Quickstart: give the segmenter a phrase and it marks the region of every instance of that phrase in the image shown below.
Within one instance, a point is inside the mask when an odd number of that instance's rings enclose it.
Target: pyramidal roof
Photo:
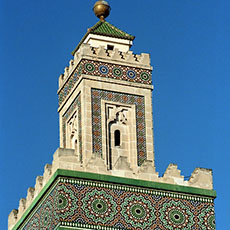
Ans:
[[[84,41],[89,34],[93,34],[105,36],[116,38],[124,39],[128,40],[132,40],[131,41],[135,39],[135,36],[133,36],[119,29],[106,21],[98,21],[93,27],[89,28],[87,32],[84,37],[83,37],[78,45],[72,53],[74,56],[74,54],[78,49],[80,46]]]
[[[106,21],[99,21],[99,22],[94,25],[94,26],[89,29],[90,31],[89,33],[93,34],[102,35],[118,38],[132,40],[134,40],[135,37],[117,28],[111,24]]]

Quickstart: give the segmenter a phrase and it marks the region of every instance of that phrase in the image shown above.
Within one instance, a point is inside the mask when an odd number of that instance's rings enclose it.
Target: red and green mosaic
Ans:
[[[145,110],[144,97],[136,95],[115,92],[113,91],[108,91],[97,89],[91,89],[92,105],[92,116],[93,126],[92,124],[93,132],[93,152],[98,155],[102,155],[102,138],[101,115],[101,99],[114,102],[119,102],[131,105],[136,105],[136,116],[137,148],[137,158],[139,167],[146,159],[146,138],[145,115]]]
[[[173,192],[167,192],[149,188],[144,188],[133,186],[86,180],[87,179],[80,179],[59,177],[58,181],[53,186],[49,192],[26,220],[18,229],[25,230],[55,229],[58,226],[74,227],[86,229],[102,229],[107,230],[118,229],[129,230],[136,229],[173,230],[177,229],[190,230],[211,230],[215,229],[215,222],[213,198]]]

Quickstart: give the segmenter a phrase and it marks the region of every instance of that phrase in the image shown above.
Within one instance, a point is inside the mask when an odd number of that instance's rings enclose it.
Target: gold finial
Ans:
[[[105,18],[109,16],[110,12],[111,9],[109,5],[106,1],[102,0],[100,0],[96,2],[93,8],[95,15],[99,18],[100,18],[101,21],[104,21]]]

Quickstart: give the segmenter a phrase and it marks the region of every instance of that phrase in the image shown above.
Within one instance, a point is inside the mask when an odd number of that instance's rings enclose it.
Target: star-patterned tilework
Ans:
[[[30,215],[19,229],[27,230],[54,229],[59,224],[63,226],[93,229],[100,229],[107,230],[120,229],[139,230],[143,229],[150,230],[192,230],[215,230],[215,225],[214,206],[212,198],[201,197],[187,194],[170,192],[165,192],[154,189],[130,186],[79,179],[59,177],[58,182],[52,188],[49,193],[43,198],[34,210],[32,215]]]

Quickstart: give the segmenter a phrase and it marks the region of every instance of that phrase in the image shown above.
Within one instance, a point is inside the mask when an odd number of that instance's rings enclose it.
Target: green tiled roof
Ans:
[[[121,30],[117,28],[111,24],[106,21],[102,22],[103,21],[100,21],[94,25],[90,30],[90,33],[93,34],[103,35],[118,38],[130,40],[134,40],[135,37],[129,34],[128,34]]]
[[[135,37],[117,28],[111,24],[106,21],[99,21],[92,27],[88,29],[88,31],[82,39],[78,45],[72,53],[74,56],[74,54],[78,49],[85,39],[89,34],[94,34],[99,35],[112,37],[117,38],[130,40],[134,40],[135,38]]]

